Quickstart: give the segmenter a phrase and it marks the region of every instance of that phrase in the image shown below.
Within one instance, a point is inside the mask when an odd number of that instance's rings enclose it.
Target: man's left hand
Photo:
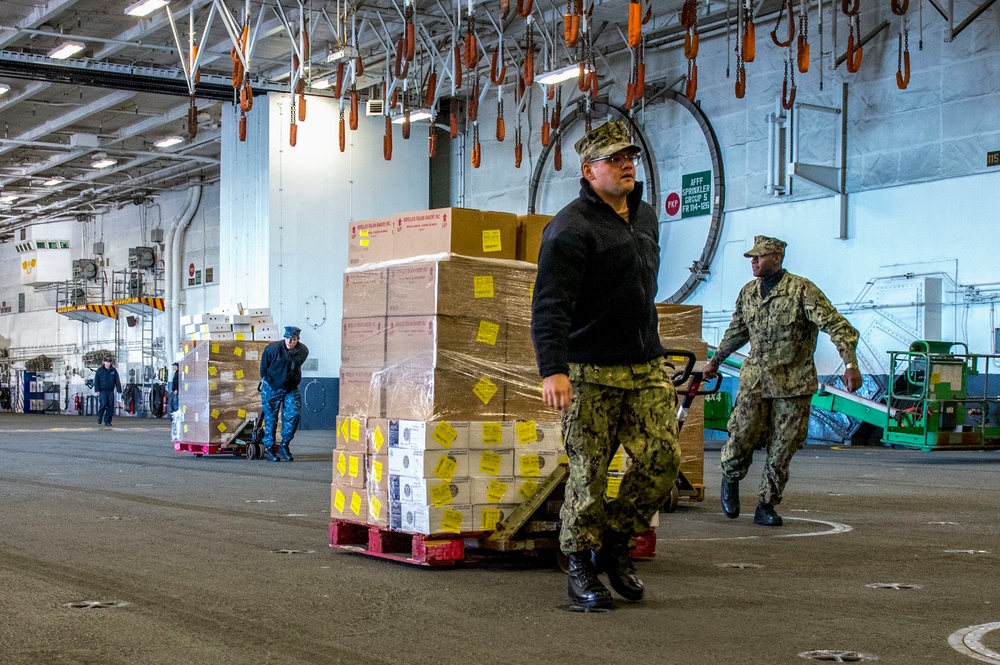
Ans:
[[[858,368],[846,368],[843,377],[843,382],[848,391],[853,393],[861,387],[862,383],[862,376]]]

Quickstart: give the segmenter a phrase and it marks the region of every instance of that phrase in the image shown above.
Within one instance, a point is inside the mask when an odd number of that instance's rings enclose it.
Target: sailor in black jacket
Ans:
[[[659,264],[658,221],[652,207],[642,201],[642,186],[635,183],[635,161],[641,149],[631,143],[624,122],[610,122],[587,133],[575,146],[581,160],[581,194],[550,221],[543,233],[532,311],[532,335],[543,384],[543,402],[553,408],[564,410],[563,433],[570,469],[562,511],[561,550],[569,556],[569,596],[574,606],[609,607],[612,597],[597,577],[600,570],[607,573],[613,589],[628,600],[640,601],[645,591],[629,556],[631,536],[648,529],[650,520],[663,503],[676,480],[680,455],[677,441],[676,396],[660,343],[654,302]],[[615,499],[606,499],[608,465],[620,445],[633,459]]]
[[[261,355],[260,367],[262,408],[264,420],[263,444],[265,457],[270,461],[294,461],[288,447],[299,425],[301,405],[301,395],[298,389],[302,376],[301,369],[309,354],[308,348],[299,341],[301,329],[293,326],[286,326],[282,340],[269,344]],[[276,455],[274,449],[278,415],[280,410],[282,419],[282,439]]]
[[[104,423],[106,427],[112,426],[112,419],[114,415],[116,403],[115,394],[122,392],[122,387],[117,369],[113,365],[113,360],[110,356],[104,358],[101,366],[96,370],[94,378],[94,390],[98,395],[98,407],[97,418],[98,424]]]

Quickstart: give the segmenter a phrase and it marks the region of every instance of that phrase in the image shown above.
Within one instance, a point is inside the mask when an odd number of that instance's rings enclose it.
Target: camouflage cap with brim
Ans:
[[[787,245],[787,243],[779,239],[761,235],[754,237],[754,246],[743,255],[747,258],[775,253],[783,253]]]
[[[610,121],[589,131],[575,143],[575,148],[582,163],[609,156],[630,148],[635,153],[641,152],[641,148],[631,142],[626,124],[621,121]]]

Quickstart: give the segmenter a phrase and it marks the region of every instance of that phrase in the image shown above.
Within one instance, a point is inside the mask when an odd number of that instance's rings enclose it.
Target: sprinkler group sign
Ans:
[[[682,186],[680,207],[681,217],[685,218],[711,214],[712,200],[712,181],[711,170],[695,173],[682,175]]]

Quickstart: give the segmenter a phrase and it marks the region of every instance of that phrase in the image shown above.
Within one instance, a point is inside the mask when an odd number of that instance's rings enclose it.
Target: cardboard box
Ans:
[[[340,485],[336,483],[331,483],[331,519],[363,523],[368,523],[368,496],[364,489]]]
[[[388,451],[376,454],[366,454],[366,486],[369,488],[375,488],[387,491],[389,475],[388,468]]]
[[[470,482],[471,503],[476,504],[516,504],[525,500],[517,494],[517,479],[511,475],[504,477],[471,477]]]
[[[368,417],[366,424],[367,431],[366,435],[367,451],[368,455],[386,455],[387,451],[389,432],[389,426],[388,419]]]
[[[480,450],[469,450],[469,475],[475,477],[508,477],[514,475],[514,451],[510,449],[502,450]]]
[[[434,367],[449,360],[485,365],[497,371],[506,363],[506,343],[505,326],[498,316],[491,320],[466,317],[425,315],[420,316],[390,316],[387,320],[386,345],[386,365],[405,365],[425,367]]]
[[[271,317],[272,315],[271,311],[269,307],[260,307],[258,308],[249,308],[244,310],[244,314],[253,317]]]
[[[351,452],[342,450],[333,450],[333,482],[343,487],[362,488],[366,486],[365,480],[366,474],[366,459],[364,453]]]
[[[270,342],[277,341],[281,339],[281,335],[276,331],[270,331],[266,332],[253,332],[253,341],[266,341]]]
[[[404,448],[389,448],[388,450],[388,471],[390,475],[398,475],[416,478],[424,478],[444,480],[450,480],[456,477],[469,477],[469,456],[467,450],[453,450],[417,451]]]
[[[536,368],[534,374],[537,375],[537,363],[535,350],[530,329],[530,308],[518,315],[508,314],[506,328],[507,332],[506,359],[509,364]]]
[[[454,256],[447,259],[429,260],[417,260],[390,267],[388,273],[387,312],[389,316],[417,316],[428,315],[465,316],[470,318],[497,321],[506,317],[508,304],[523,306],[535,274],[531,265]],[[527,306],[530,313],[530,301]]]
[[[546,478],[560,462],[560,458],[565,456],[560,453],[552,451],[526,451],[515,449],[514,454],[514,475],[523,478]]]
[[[235,333],[253,333],[253,327],[250,323],[244,324],[237,324],[233,323],[232,326],[232,331]]]
[[[232,337],[234,341],[254,341],[254,335],[250,332],[233,332]]]
[[[562,438],[562,427],[560,422],[529,421],[517,421],[513,423],[514,439],[514,448],[524,451],[553,451],[560,452],[564,450]]]
[[[385,317],[368,317],[364,318],[342,318],[341,351],[341,367],[385,367],[386,321]]]
[[[368,519],[367,523],[376,526],[385,527],[389,527],[390,511],[390,504],[388,500],[388,491],[385,486],[375,487],[370,486],[366,490],[366,494],[368,502]]]
[[[380,368],[342,368],[340,373],[339,394],[339,414],[344,415],[352,415],[357,414],[376,417],[383,415],[384,411],[384,388],[383,383],[385,376]]]
[[[393,228],[393,258],[400,259],[442,253],[451,253],[467,256],[501,259],[514,259],[516,255],[517,233],[517,218],[514,214],[458,208],[443,208],[402,213],[395,216]]]
[[[390,528],[394,530],[431,535],[432,534],[457,534],[472,531],[472,506],[453,504],[437,508],[416,504],[397,502],[390,502]]]
[[[473,450],[502,450],[514,448],[514,423],[501,421],[471,421],[469,425],[469,448]]]
[[[252,317],[248,315],[240,314],[233,314],[226,317],[234,326],[239,325],[252,325]]]
[[[386,305],[388,292],[387,272],[385,268],[344,272],[343,281],[343,318],[384,317],[387,313]]]
[[[541,243],[543,230],[551,219],[550,215],[529,214],[518,216],[517,248],[516,257],[519,260],[537,264],[539,251]]]
[[[680,470],[689,482],[696,486],[704,486],[704,398],[696,398],[689,409],[684,425],[679,434],[679,445],[681,452]],[[665,347],[685,349],[693,352],[698,362],[697,366],[703,366],[707,359],[707,343],[698,338],[683,337],[660,338]]]
[[[403,366],[392,366],[387,369],[385,401],[387,417],[399,419],[431,421],[437,420],[462,421],[501,419],[503,415],[505,384],[503,378],[483,368],[464,364],[426,368]]]
[[[367,421],[364,417],[344,416],[336,416],[336,450],[365,454],[368,450],[368,428]]]
[[[688,305],[660,303],[656,305],[658,315],[659,329],[661,340],[665,338],[693,338],[698,339],[702,338],[702,305]]]
[[[261,326],[274,327],[276,330],[276,327],[271,316],[267,314],[267,316],[250,316],[250,322],[253,327]]]
[[[510,517],[510,516],[518,506],[515,504],[480,504],[472,506],[473,519],[472,528],[475,531],[482,531],[486,532],[496,530],[497,526]]]
[[[544,405],[542,398],[542,382],[535,365],[524,365],[508,364],[506,367],[507,389],[505,393],[504,420],[533,420],[537,422],[551,422],[560,420],[559,412]]]
[[[348,224],[348,267],[357,267],[367,264],[387,261],[393,259],[393,218],[378,218],[369,220],[353,221]]]
[[[467,449],[469,444],[469,422],[455,421],[419,421],[390,419],[388,426],[389,437],[388,442],[389,446],[417,450],[458,450]]]
[[[211,333],[202,333],[202,335],[208,335],[207,339],[215,341],[236,341],[236,334],[232,332],[213,332]]]
[[[544,479],[529,477],[516,477],[514,481],[515,495],[516,502],[521,503],[530,499],[539,489]]]
[[[417,478],[390,474],[388,480],[389,500],[410,503],[421,504],[437,508],[452,504],[470,504],[470,478],[453,478],[449,480],[440,480],[436,478]]]

